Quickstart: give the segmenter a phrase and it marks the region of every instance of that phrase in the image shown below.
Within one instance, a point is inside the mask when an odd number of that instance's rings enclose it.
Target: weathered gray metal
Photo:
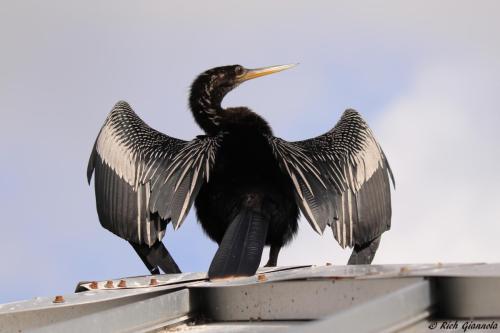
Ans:
[[[154,286],[163,286],[207,280],[207,273],[183,273],[181,274],[167,274],[148,276],[141,276],[118,279],[114,279],[103,281],[81,282],[77,285],[76,292],[87,290],[99,290],[122,289],[127,289],[148,288]]]
[[[89,290],[84,292],[48,298],[36,298],[31,300],[0,305],[0,332],[122,332],[151,331],[170,325],[176,329],[214,332],[218,329],[225,332],[244,331],[283,331],[300,324],[299,330],[311,332],[330,332],[334,326],[337,331],[375,332],[380,330],[397,331],[405,327],[427,327],[430,314],[451,318],[500,318],[500,264],[428,264],[424,265],[321,266],[296,266],[260,269],[257,275],[251,277],[206,281],[206,273],[193,273],[136,277],[79,284],[78,290]],[[208,324],[179,327],[180,323],[201,317],[209,320]]]
[[[430,310],[434,302],[431,292],[431,287],[429,281],[425,280],[421,280],[413,282],[406,286],[380,296],[371,300],[366,301],[359,305],[337,313],[323,320],[297,327],[293,332],[331,332],[333,329],[338,332],[352,332],[363,333],[389,331],[396,331],[401,328],[402,324],[407,325],[420,320],[430,314]]]
[[[232,286],[254,284],[259,282],[259,273],[265,274],[266,282],[272,282],[298,280],[304,280],[328,278],[372,279],[391,278],[417,277],[428,276],[448,276],[447,272],[450,271],[454,274],[460,274],[460,269],[464,272],[468,269],[475,271],[486,264],[424,264],[404,265],[400,264],[386,265],[361,265],[335,266],[331,265],[319,266],[290,266],[286,268],[274,271],[270,274],[260,271],[254,276],[202,282],[199,286]],[[496,272],[500,277],[500,264]]]
[[[279,320],[312,320],[322,318],[343,310],[359,305],[386,294],[414,284],[423,281],[423,278],[416,277],[403,279],[377,279],[356,281],[352,279],[332,279],[272,282],[239,286],[215,286],[209,287],[193,286],[194,295],[199,299],[202,306],[201,310],[204,316],[217,321]]]
[[[444,277],[436,280],[435,292],[440,304],[438,315],[444,318],[500,318],[500,278],[491,276],[459,277],[455,276],[453,277]]]
[[[153,290],[122,290],[99,292],[86,292],[64,296],[64,303],[55,303],[50,299],[43,298],[27,304],[5,304],[0,315],[0,332],[103,332],[135,332],[153,327],[164,326],[163,323],[186,319],[193,307],[189,300],[189,291],[185,289],[178,290],[167,287],[160,287]]]

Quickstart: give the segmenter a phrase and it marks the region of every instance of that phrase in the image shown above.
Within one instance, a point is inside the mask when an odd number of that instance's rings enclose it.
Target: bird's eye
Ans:
[[[235,74],[238,76],[243,74],[244,70],[242,66],[236,66],[235,69]]]

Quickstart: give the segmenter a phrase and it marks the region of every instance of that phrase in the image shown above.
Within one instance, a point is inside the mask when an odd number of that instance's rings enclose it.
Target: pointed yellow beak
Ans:
[[[241,76],[236,79],[240,83],[248,80],[267,75],[275,73],[289,69],[299,64],[297,63],[295,64],[290,64],[274,66],[260,68],[254,69],[249,69],[244,72]]]

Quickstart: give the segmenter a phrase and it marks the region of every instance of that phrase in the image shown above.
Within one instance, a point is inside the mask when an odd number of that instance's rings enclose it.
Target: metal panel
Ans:
[[[206,273],[202,272],[198,273],[163,274],[131,277],[126,278],[105,280],[103,281],[85,281],[78,283],[75,292],[80,292],[88,290],[99,290],[122,289],[148,288],[152,286],[152,280],[154,280],[154,286],[162,286],[208,280]],[[289,270],[310,267],[310,265],[302,265],[298,266],[265,267],[258,268],[257,274],[267,274]]]
[[[438,276],[461,277],[500,277],[500,263],[492,264],[462,264],[447,268],[444,272],[435,273],[431,272],[423,272],[428,276]]]
[[[255,333],[267,333],[269,332],[274,333],[289,332],[290,328],[296,326],[298,322],[296,321],[280,321],[278,322],[232,322],[212,323],[196,325],[187,325],[185,324],[170,328],[162,329],[154,333],[180,332],[197,333],[240,333],[244,332]]]
[[[332,265],[305,267],[293,267],[286,270],[261,273],[250,277],[246,277],[223,279],[202,282],[201,285],[206,286],[226,286],[249,285],[261,282],[263,280],[270,282],[327,278],[374,279],[400,277],[439,276],[446,276],[448,270],[459,269],[466,271],[468,267],[475,267],[485,265],[483,264],[438,264],[423,264],[405,265],[401,264],[385,265],[358,265],[336,266]],[[500,276],[500,269],[497,275]]]
[[[291,332],[332,332],[333,328],[338,332],[356,332],[363,333],[387,331],[392,332],[401,329],[399,324],[404,323],[408,324],[422,320],[422,314],[427,316],[429,308],[433,305],[430,283],[426,280],[422,280],[410,285],[341,312],[323,320],[309,324],[301,325]]]
[[[500,318],[500,277],[485,276],[483,277],[443,277],[435,281],[435,289],[439,302],[439,316],[446,318]]]
[[[154,281],[154,286],[163,286],[176,284],[193,282],[207,280],[207,273],[182,273],[180,274],[165,274],[131,277],[119,279],[114,279],[103,281],[99,281],[89,282],[87,281],[79,283],[76,288],[76,292],[87,290],[99,290],[122,289],[145,288],[151,287],[152,278]]]
[[[134,277],[99,282],[94,284],[82,283],[80,289],[89,288],[93,290],[65,296],[54,303],[54,298],[37,298],[26,301],[0,305],[0,332],[109,332],[149,331],[167,326],[177,330],[244,332],[273,330],[282,331],[296,325],[302,325],[298,331],[330,332],[334,326],[337,331],[376,331],[380,329],[395,331],[425,327],[434,295],[436,300],[433,308],[442,316],[452,318],[500,318],[500,299],[497,295],[500,288],[500,264],[418,264],[420,265],[300,266],[261,268],[256,276],[206,281],[206,273],[191,273]],[[191,326],[179,326],[179,322],[200,316],[216,322]],[[311,319],[320,319],[320,322],[303,322]]]
[[[422,281],[422,278],[406,278],[404,279],[375,279],[371,280],[333,279],[302,281],[293,281],[273,282],[241,286],[205,287],[194,286],[190,288],[193,292],[193,297],[198,299],[202,306],[201,310],[205,316],[217,321],[280,320],[298,320],[317,319],[362,303],[385,294]]]
[[[18,303],[4,305],[0,317],[0,332],[121,332],[135,332],[189,315],[191,309],[196,308],[192,303],[190,307],[189,291],[185,289],[177,290],[171,288],[159,287],[148,292],[133,290],[120,290],[103,292],[86,292],[65,296],[68,300],[61,304],[55,303],[47,299],[39,299],[37,303],[30,306],[19,306]],[[102,297],[113,293],[120,294],[120,297]],[[93,302],[86,302],[84,298],[89,298]],[[75,298],[80,298],[84,301],[75,301]],[[96,300],[96,296],[101,300]]]

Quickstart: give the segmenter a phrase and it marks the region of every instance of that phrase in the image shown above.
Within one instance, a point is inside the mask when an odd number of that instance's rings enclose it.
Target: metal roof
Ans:
[[[134,277],[110,280],[79,283],[74,294],[35,299],[0,305],[0,332],[166,332],[175,331],[198,332],[279,332],[288,331],[329,332],[334,328],[339,332],[420,331],[426,329],[431,321],[437,318],[477,319],[500,318],[500,264],[427,264],[423,265],[297,266],[260,269],[255,276],[208,281],[205,273],[191,273]]]

